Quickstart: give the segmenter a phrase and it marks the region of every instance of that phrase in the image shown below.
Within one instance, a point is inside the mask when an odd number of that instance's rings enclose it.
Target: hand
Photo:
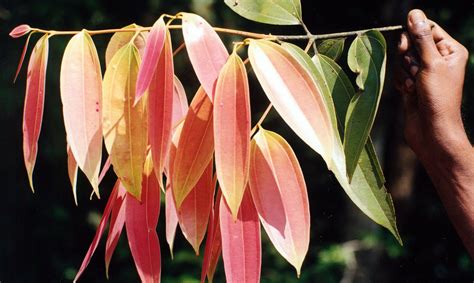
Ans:
[[[398,49],[401,59],[401,64],[397,71],[397,87],[403,96],[406,120],[405,135],[407,142],[423,163],[431,163],[434,156],[446,159],[463,151],[472,149],[463,126],[460,111],[465,73],[468,56],[468,52],[466,48],[455,40],[438,25],[427,19],[424,13],[420,10],[412,10],[408,16],[408,32],[401,35],[400,43]]]

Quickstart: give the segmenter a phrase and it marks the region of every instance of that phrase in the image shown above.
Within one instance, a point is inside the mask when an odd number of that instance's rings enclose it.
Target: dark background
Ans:
[[[65,137],[59,93],[59,72],[62,53],[69,37],[51,37],[44,119],[34,177],[37,193],[31,194],[23,162],[21,125],[27,60],[16,85],[12,81],[25,38],[14,40],[7,36],[12,28],[23,23],[46,29],[100,29],[124,26],[133,22],[149,26],[163,13],[172,14],[181,11],[192,11],[200,14],[214,25],[277,34],[303,33],[300,27],[277,27],[255,24],[236,15],[219,0],[170,1],[144,0],[125,1],[97,0],[0,0],[0,118],[1,124],[0,155],[0,282],[68,282],[72,280],[92,239],[106,200],[89,200],[90,187],[83,175],[79,176],[78,190],[79,206],[74,205],[66,170]],[[297,138],[273,111],[264,125],[284,135],[293,147],[302,165],[311,201],[312,223],[311,246],[302,270],[301,282],[474,282],[474,266],[453,228],[428,178],[403,140],[400,100],[393,88],[391,69],[396,58],[394,53],[399,32],[385,33],[388,43],[389,60],[385,91],[373,134],[395,204],[400,232],[405,244],[401,248],[389,233],[371,222],[353,205],[323,164],[321,159]],[[430,18],[436,21],[474,53],[474,1],[413,1],[409,0],[363,1],[307,1],[302,2],[305,21],[314,34],[352,30],[381,26],[403,24],[408,10],[416,7],[425,9]],[[171,261],[164,235],[164,210],[158,228],[162,246],[162,282],[195,282],[199,277],[202,258],[194,255],[190,246],[179,233],[175,242],[175,260]],[[279,256],[268,241],[264,238],[262,282],[297,282],[293,268]],[[111,263],[110,282],[137,282],[138,278],[124,234]],[[466,82],[463,116],[469,134],[474,131],[473,72],[474,58],[471,54]],[[104,245],[102,241],[81,282],[105,282]],[[186,86],[190,97],[198,85],[184,51],[176,59],[177,74]],[[251,73],[253,121],[257,119],[266,106],[267,101]],[[102,60],[109,34],[93,37]],[[110,172],[101,186],[103,196],[108,195],[115,178]],[[182,42],[180,31],[172,31],[175,47]],[[217,272],[216,282],[224,282],[221,262]],[[225,36],[227,42],[238,39]],[[33,44],[38,36],[32,36]],[[345,58],[341,63],[346,68]]]

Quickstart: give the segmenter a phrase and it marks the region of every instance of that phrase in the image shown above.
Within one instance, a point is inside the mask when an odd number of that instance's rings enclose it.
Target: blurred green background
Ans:
[[[69,37],[53,37],[50,42],[45,111],[34,178],[37,192],[33,195],[29,189],[22,153],[22,118],[26,62],[16,85],[12,81],[25,38],[14,40],[7,36],[10,30],[18,24],[27,23],[35,27],[51,29],[100,29],[124,26],[133,22],[150,26],[160,14],[187,11],[199,13],[214,25],[275,34],[298,34],[304,31],[298,27],[278,27],[256,24],[236,15],[219,0],[137,0],[133,1],[115,0],[0,0],[0,85],[1,157],[0,168],[2,183],[0,202],[0,282],[68,282],[72,280],[93,237],[106,200],[89,200],[90,188],[84,176],[80,174],[78,186],[79,208],[74,205],[67,174],[65,136],[59,92],[59,72],[62,53]],[[474,266],[452,226],[427,176],[403,141],[400,99],[393,87],[391,69],[396,59],[395,51],[399,32],[386,33],[389,49],[388,72],[385,89],[373,134],[387,179],[387,187],[394,197],[400,233],[406,245],[400,247],[388,232],[369,221],[349,200],[318,156],[297,138],[273,111],[263,126],[283,134],[293,147],[302,165],[310,197],[312,218],[311,245],[298,282],[472,282],[474,278]],[[316,34],[390,25],[404,24],[407,11],[415,7],[425,9],[429,17],[436,21],[474,53],[474,1],[361,0],[348,2],[302,0],[303,16],[311,31]],[[191,247],[178,232],[175,244],[175,259],[171,260],[164,236],[164,213],[162,209],[158,230],[162,246],[162,282],[194,282],[198,280],[202,258],[194,255]],[[297,282],[294,270],[276,252],[264,235],[262,282]],[[138,277],[123,234],[111,264],[110,282],[138,282]],[[468,132],[474,133],[473,69],[474,55],[471,55],[466,83],[463,114]],[[189,98],[197,88],[197,81],[187,60],[186,52],[181,52],[176,59],[176,72],[186,86]],[[104,246],[102,241],[81,282],[106,282],[103,262]],[[253,121],[257,119],[266,106],[267,101],[251,73]],[[109,34],[94,37],[102,61]],[[108,196],[115,177],[109,172],[101,187],[103,196]],[[215,282],[224,282],[223,266],[220,261]],[[175,46],[182,42],[180,31],[172,31]],[[225,36],[227,42],[239,39]],[[343,59],[342,66],[348,69]]]

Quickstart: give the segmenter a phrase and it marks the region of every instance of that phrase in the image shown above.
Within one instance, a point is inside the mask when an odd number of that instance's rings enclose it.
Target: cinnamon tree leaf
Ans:
[[[112,59],[117,51],[121,49],[122,47],[130,42],[136,32],[132,31],[128,32],[116,32],[111,38],[107,46],[105,55],[106,61],[106,66],[109,66],[109,64]],[[140,55],[143,56],[145,51],[146,44],[146,40],[148,35],[148,31],[142,31],[135,39],[133,43],[138,50]],[[138,29],[143,27],[135,24],[131,24],[122,28],[123,29]]]
[[[45,82],[49,47],[48,40],[48,35],[46,34],[38,40],[31,54],[28,66],[28,74],[26,82],[26,91],[24,104],[23,123],[23,149],[25,166],[27,171],[30,186],[33,192],[34,191],[33,180],[33,172],[36,160],[38,148],[38,143],[42,122],[44,106]]]
[[[241,16],[250,20],[262,23],[278,25],[299,25],[302,21],[302,13],[300,0],[225,0],[224,2],[235,12]]]
[[[222,195],[220,190],[218,190],[215,202],[214,202],[209,219],[208,229],[205,246],[201,275],[201,283],[205,282],[206,277],[208,278],[208,282],[212,283],[214,275],[222,250],[222,246],[220,228],[220,220],[219,207],[221,200]]]
[[[217,83],[215,91],[214,104],[214,135],[215,151],[216,173],[224,197],[235,219],[237,216],[238,210],[248,181],[248,177],[250,153],[250,109],[249,88],[247,74],[244,63],[236,53],[232,53],[227,62],[221,70]]]
[[[15,83],[21,70],[24,60],[28,47],[31,36],[34,33],[30,33],[27,38],[24,45],[22,52],[20,56],[19,62],[17,68],[13,82]]]
[[[61,98],[63,109],[64,122],[68,144],[80,169],[84,172],[98,197],[99,193],[98,181],[100,169],[102,152],[102,75],[97,51],[91,37],[84,30],[71,38],[65,50],[62,61],[60,76]]]
[[[348,58],[348,64],[352,71],[358,74],[356,82],[360,90],[351,100],[347,112],[345,124],[344,149],[346,157],[347,173],[350,181],[358,164],[357,163],[367,141],[376,116],[385,78],[386,56],[386,43],[384,37],[379,31],[372,30],[356,37],[349,49]]]
[[[121,184],[118,189],[117,195],[112,207],[110,218],[110,222],[109,229],[106,241],[105,253],[105,257],[106,277],[109,278],[109,272],[110,262],[113,254],[117,245],[123,229],[125,224],[125,216],[126,203],[125,201],[127,192]]]
[[[317,49],[319,53],[324,55],[336,61],[340,58],[344,50],[345,38],[337,38],[335,39],[329,39],[323,40],[317,43]]]
[[[68,171],[68,175],[71,185],[74,199],[76,206],[78,205],[77,194],[77,178],[78,168],[77,163],[71,150],[69,145],[67,145],[67,157]]]
[[[14,28],[9,34],[10,37],[14,38],[18,38],[23,36],[27,34],[31,31],[31,27],[30,26],[26,24],[22,24]]]

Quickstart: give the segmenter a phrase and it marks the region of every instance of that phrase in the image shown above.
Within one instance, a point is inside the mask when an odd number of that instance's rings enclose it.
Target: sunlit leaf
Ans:
[[[30,187],[34,192],[33,181],[33,172],[36,160],[38,148],[38,141],[40,133],[43,115],[44,105],[45,83],[48,54],[49,45],[48,44],[48,35],[44,35],[36,44],[31,55],[28,66],[28,74],[26,84],[26,89],[23,118],[23,149],[25,166],[27,171]]]
[[[222,69],[217,82],[214,100],[214,136],[216,169],[217,177],[224,196],[235,219],[237,216],[238,210],[247,184],[248,178],[250,151],[250,112],[249,89],[247,74],[244,64],[237,54],[233,53],[229,58],[227,62]]]
[[[253,200],[263,226],[274,246],[281,255],[296,268],[297,274],[299,276],[302,264],[308,250],[310,235],[310,217],[309,204],[306,186],[300,166],[293,151],[287,142],[276,133],[260,129],[252,141],[250,176],[250,187]]]
[[[143,57],[139,70],[138,75],[136,89],[136,95],[135,102],[137,102],[148,88],[152,80],[154,74],[157,67],[158,61],[162,52],[163,47],[167,31],[164,21],[161,16],[155,23],[149,33],[147,39]]]
[[[126,191],[125,189],[121,184],[118,189],[118,192],[112,208],[110,218],[110,222],[108,234],[106,242],[105,253],[105,257],[106,277],[109,278],[109,268],[111,259],[117,245],[125,223],[125,217],[126,201],[125,203]]]
[[[224,2],[234,11],[241,16],[250,20],[267,24],[282,25],[296,25],[301,23],[302,17],[301,5],[300,0],[225,0]]]
[[[285,49],[279,45],[265,40],[251,40],[249,47],[249,58],[256,75],[267,96],[280,115],[295,133],[314,150],[322,156],[331,169],[331,155],[334,144],[334,132],[330,117],[325,102],[311,76],[299,62]]]
[[[329,39],[323,40],[317,44],[317,49],[319,53],[324,55],[336,61],[340,58],[344,50],[344,48],[345,38],[338,38],[334,39]]]
[[[260,225],[257,212],[251,196],[249,188],[247,189],[242,200],[237,219],[234,219],[229,208],[226,203],[224,198],[221,198],[220,207],[220,224],[222,244],[222,253],[225,271],[226,279],[228,283],[251,282],[259,282],[261,270],[261,244]]]
[[[220,220],[219,207],[221,200],[221,192],[219,189],[217,195],[210,214],[209,217],[208,229],[205,246],[201,275],[201,283],[205,282],[206,277],[208,278],[208,282],[212,283],[217,264],[221,254],[222,248],[221,236],[220,229]]]
[[[60,77],[61,97],[63,108],[63,114],[68,143],[80,169],[83,171],[91,184],[97,196],[99,196],[98,180],[100,169],[102,153],[102,123],[101,118],[102,75],[97,51],[90,35],[83,31],[71,38],[65,50],[62,61]]]
[[[71,150],[69,145],[67,145],[67,156],[68,172],[68,176],[71,184],[74,200],[76,205],[78,205],[77,194],[77,178],[78,168],[77,163]]]
[[[195,72],[203,88],[212,101],[214,85],[218,77],[221,68],[226,62],[228,55],[226,48],[217,34],[209,24],[201,17],[195,14],[187,13],[182,13],[183,17],[182,22],[182,29],[188,55]]]
[[[183,201],[196,184],[207,167],[212,157],[214,151],[213,130],[213,107],[211,101],[201,87],[196,94],[191,104],[186,116],[173,163],[173,168],[171,174],[171,178],[172,188],[176,203],[176,207],[179,209]]]
[[[24,45],[19,61],[15,75],[13,82],[15,83],[21,70],[24,60],[28,47],[31,36],[34,33],[30,33],[27,38]]]
[[[186,116],[189,106],[185,90],[180,80],[175,75],[174,80],[173,105],[172,118],[172,132],[173,132],[179,122],[181,122],[184,117]]]
[[[213,181],[213,162],[211,161],[195,186],[186,197],[178,211],[179,224],[184,236],[194,249],[196,255],[199,255],[199,247],[205,235],[209,218],[209,216],[213,203],[214,189],[215,185]]]
[[[108,152],[115,172],[129,193],[139,199],[141,190],[143,166],[145,159],[147,144],[147,120],[145,100],[141,100],[134,107],[136,77],[138,72],[139,56],[137,49],[133,44],[127,44],[118,51],[110,63],[105,73],[103,84],[103,131],[105,143]]]
[[[116,52],[120,50],[121,48],[129,43],[135,34],[135,31],[125,32],[116,32],[111,38],[107,46],[105,55],[106,61],[106,66],[109,66],[109,64]],[[140,55],[143,56],[145,51],[146,43],[148,32],[143,31],[136,37],[133,43],[138,50]],[[142,28],[141,26],[134,24],[127,25],[121,29],[135,29]]]
[[[386,43],[382,34],[377,31],[370,31],[358,36],[357,36],[349,49],[348,58],[348,64],[352,71],[358,74],[356,82],[360,90],[351,100],[347,112],[345,124],[344,147],[346,157],[347,171],[350,181],[354,173],[357,163],[367,141],[374,122],[383,88],[383,83],[385,79],[386,53]]]
[[[156,176],[152,171],[152,158],[147,158],[144,173],[142,186],[142,202],[138,201],[133,195],[127,193],[126,200],[126,219],[125,221],[127,236],[130,248],[138,273],[142,282],[160,282],[161,270],[161,258],[159,241],[156,230],[160,209],[160,188]]]
[[[22,24],[14,28],[9,34],[10,37],[14,38],[18,38],[23,36],[27,34],[31,31],[31,27],[30,26],[26,24]]]

